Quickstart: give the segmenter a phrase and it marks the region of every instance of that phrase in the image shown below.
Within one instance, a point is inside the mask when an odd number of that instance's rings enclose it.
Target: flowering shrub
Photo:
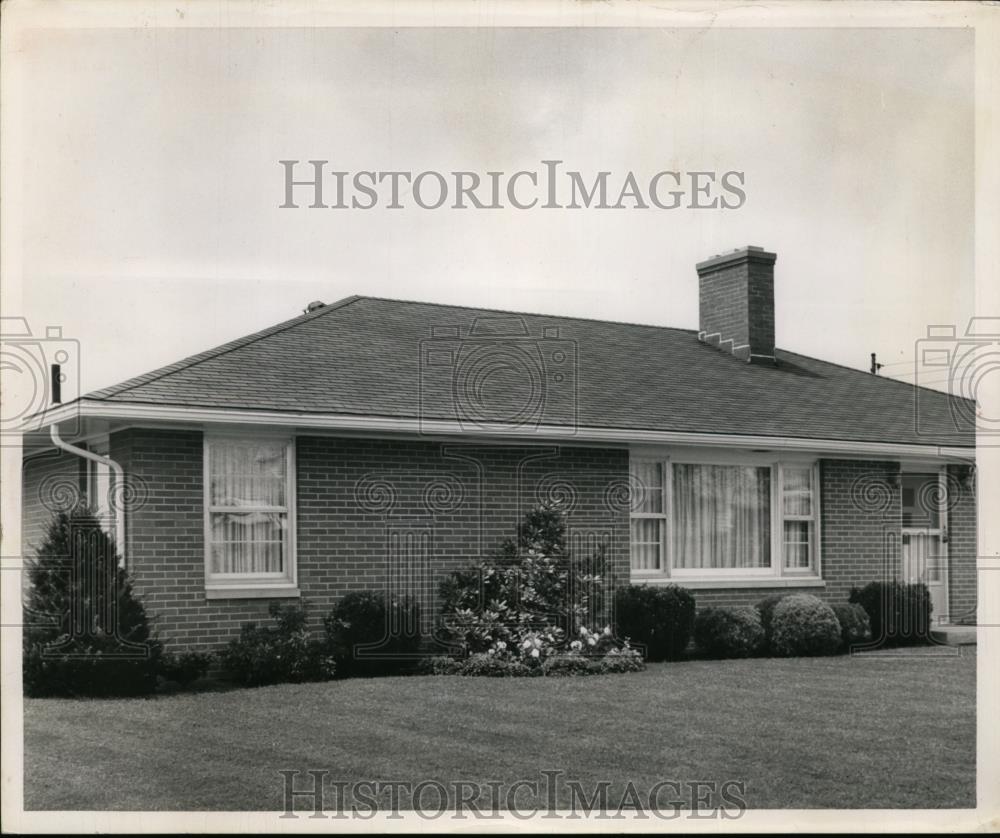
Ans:
[[[473,655],[461,662],[457,670],[457,674],[468,676],[506,677],[522,677],[543,674],[540,666],[529,666],[515,659],[504,659],[482,653]]]
[[[623,649],[611,649],[606,656],[595,661],[599,669],[599,674],[605,674],[641,671],[645,669],[645,663],[640,653],[630,647],[625,643]]]
[[[601,658],[624,649],[614,638],[610,625],[599,631],[589,630],[603,606],[603,557],[599,554],[582,560],[569,555],[565,547],[565,515],[560,508],[549,504],[530,511],[519,530],[519,539],[505,541],[491,558],[472,570],[453,571],[441,585],[442,614],[441,633],[459,658],[471,661],[462,674],[493,674],[506,667],[505,674],[520,674],[517,665],[531,670],[544,668],[547,661],[564,654]],[[638,656],[633,649],[629,657]]]
[[[645,670],[645,664],[641,655],[626,644],[621,648],[611,648],[602,656],[593,656],[574,651],[554,652],[542,659],[542,663],[533,665],[524,661],[532,658],[522,659],[498,654],[478,653],[459,659],[442,656],[427,658],[422,663],[420,669],[424,674],[500,677],[559,676],[575,676],[635,672]]]

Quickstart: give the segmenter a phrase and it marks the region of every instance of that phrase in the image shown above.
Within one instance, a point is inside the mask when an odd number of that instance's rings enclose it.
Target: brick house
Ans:
[[[441,573],[470,565],[513,530],[524,511],[542,500],[556,500],[567,510],[573,549],[606,549],[613,583],[680,584],[695,591],[699,604],[751,603],[772,592],[808,592],[833,602],[845,601],[852,586],[878,579],[922,580],[929,585],[938,623],[972,618],[976,603],[975,445],[971,402],[774,348],[774,253],[748,247],[700,263],[700,329],[692,330],[470,309],[354,296],[333,304],[312,303],[304,315],[51,410],[44,430],[28,438],[24,470],[24,544],[37,545],[50,512],[76,493],[102,513],[164,638],[176,647],[214,648],[231,638],[245,621],[264,618],[270,601],[305,598],[316,621],[347,591],[364,588],[408,591],[432,603]]]

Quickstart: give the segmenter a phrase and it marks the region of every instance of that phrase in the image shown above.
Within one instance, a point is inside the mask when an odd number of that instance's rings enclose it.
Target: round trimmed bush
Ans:
[[[707,656],[719,658],[735,658],[748,657],[756,653],[764,643],[764,632],[757,609],[751,605],[737,607],[717,607],[707,608],[699,612],[695,620],[694,629],[695,642],[700,651]]]
[[[769,645],[771,640],[773,611],[774,613],[775,606],[790,595],[786,594],[778,594],[768,596],[758,602],[756,606],[761,618],[761,623],[765,633],[765,642]]]
[[[836,654],[842,643],[840,624],[832,608],[817,597],[803,594],[796,594],[785,598],[775,606],[772,618],[771,649],[775,654],[783,656],[810,656]]]
[[[615,608],[617,636],[629,639],[631,643],[643,646],[648,661],[677,660],[682,656],[689,643],[693,629],[695,613],[695,600],[692,594],[684,588],[674,585],[659,587],[647,585],[630,585],[617,590]]]
[[[868,614],[860,604],[854,603],[846,604],[838,604],[831,606],[841,626],[841,651],[847,652],[855,645],[870,642],[872,635]]]

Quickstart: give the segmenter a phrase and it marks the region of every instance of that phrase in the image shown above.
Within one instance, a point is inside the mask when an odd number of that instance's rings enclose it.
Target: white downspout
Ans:
[[[121,502],[112,506],[121,508],[112,508],[115,516],[115,541],[119,556],[119,563],[121,567],[125,567],[125,520],[124,499],[126,495],[123,469],[118,463],[110,458],[73,445],[62,439],[59,433],[57,424],[53,423],[50,427],[51,439],[57,448],[80,457],[105,465],[110,469],[114,476],[115,491]]]

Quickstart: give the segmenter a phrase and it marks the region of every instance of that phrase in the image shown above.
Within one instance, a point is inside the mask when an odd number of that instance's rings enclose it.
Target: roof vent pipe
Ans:
[[[50,364],[51,399],[53,404],[61,404],[62,400],[61,395],[61,384],[65,377],[61,374],[61,365],[57,363]]]
[[[307,305],[303,312],[307,314],[315,311],[322,308],[326,305],[324,302],[316,300],[309,303]]]

